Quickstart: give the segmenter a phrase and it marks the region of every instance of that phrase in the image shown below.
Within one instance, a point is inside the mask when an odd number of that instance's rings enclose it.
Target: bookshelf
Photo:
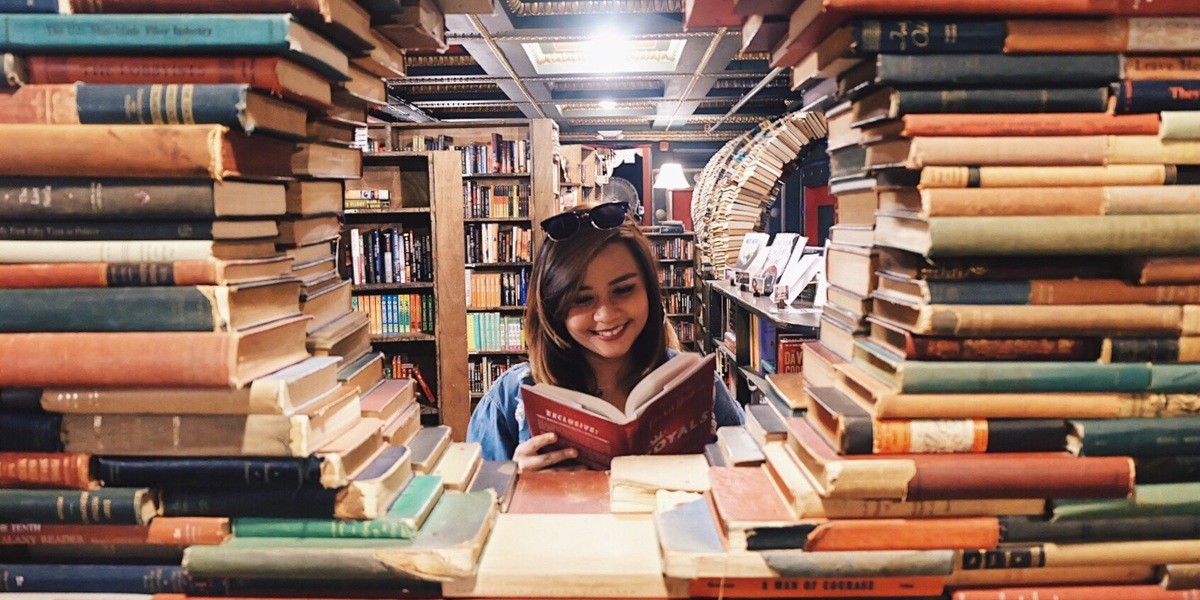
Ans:
[[[556,123],[549,119],[442,122],[435,124],[391,124],[389,144],[394,148],[434,147],[458,150],[461,182],[458,196],[452,205],[460,208],[459,245],[455,250],[461,258],[465,322],[461,360],[467,370],[466,385],[471,410],[498,375],[510,366],[526,360],[523,338],[524,287],[527,283],[533,259],[541,245],[536,224],[559,211],[564,192],[572,187],[559,185],[565,172]]]
[[[701,299],[696,282],[702,281],[697,277],[695,239],[694,233],[689,231],[677,232],[644,231],[658,260],[658,275],[667,319],[675,329],[683,350],[696,351],[701,349],[701,336],[699,318]]]
[[[705,328],[707,337],[702,338],[710,351],[718,353],[718,368],[740,404],[750,403],[753,389],[752,380],[746,373],[760,374],[774,370],[774,362],[771,358],[779,348],[778,343],[781,335],[816,339],[819,329],[821,309],[808,307],[780,309],[766,297],[757,297],[723,280],[704,280],[702,284],[707,307]],[[732,337],[733,349],[726,342],[727,335]],[[765,348],[768,355],[762,356]]]
[[[597,190],[596,183],[596,174],[598,166],[598,154],[594,148],[579,144],[561,145],[560,178],[560,190],[558,211],[563,211],[581,203],[594,201]]]
[[[360,180],[347,182],[345,218],[339,263],[353,283],[352,292],[356,307],[371,315],[372,346],[385,354],[388,369],[396,362],[415,364],[433,393],[439,423],[451,425],[456,436],[464,436],[470,413],[465,364],[455,358],[465,353],[463,260],[460,248],[463,223],[460,211],[445,207],[457,207],[462,186],[458,153],[446,151],[391,151],[364,154],[364,177]],[[383,263],[390,257],[390,268]]]

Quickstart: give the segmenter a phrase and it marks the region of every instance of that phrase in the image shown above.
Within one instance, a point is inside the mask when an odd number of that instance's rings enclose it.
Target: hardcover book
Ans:
[[[558,435],[557,447],[571,447],[578,449],[580,462],[592,468],[606,469],[614,457],[632,454],[699,454],[711,439],[715,355],[704,356],[682,352],[645,377],[631,392],[623,411],[595,396],[546,384],[523,386],[524,403],[533,436],[552,431]]]

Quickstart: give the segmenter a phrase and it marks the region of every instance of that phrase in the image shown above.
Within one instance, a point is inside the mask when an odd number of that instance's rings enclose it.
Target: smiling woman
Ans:
[[[485,396],[473,414],[467,436],[468,440],[481,442],[486,460],[516,460],[523,471],[537,470],[575,456],[571,447],[539,455],[539,450],[555,442],[553,433],[531,437],[520,395],[521,384],[546,383],[598,396],[618,409],[623,409],[631,389],[644,377],[675,354],[656,273],[657,262],[647,240],[619,202],[579,207],[541,223],[549,238],[541,247],[533,266],[525,318],[530,362],[510,368]],[[714,381],[714,411],[715,425],[741,424],[742,414],[722,382]]]

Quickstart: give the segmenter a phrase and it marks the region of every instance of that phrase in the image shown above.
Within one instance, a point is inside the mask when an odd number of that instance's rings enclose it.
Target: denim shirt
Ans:
[[[532,384],[529,363],[520,363],[509,368],[493,385],[477,406],[471,417],[467,433],[467,441],[481,443],[483,459],[494,461],[511,460],[517,445],[529,439],[531,434],[521,397],[521,384]],[[744,415],[741,407],[736,403],[719,375],[714,375],[714,415],[717,426],[740,425],[744,423]],[[670,350],[667,355],[674,356],[677,352]]]

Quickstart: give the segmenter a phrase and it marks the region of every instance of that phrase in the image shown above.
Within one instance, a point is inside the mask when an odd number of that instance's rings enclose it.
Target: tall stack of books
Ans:
[[[952,7],[945,3],[845,1],[800,4],[791,26],[837,24],[800,63],[797,79],[830,91],[813,102],[828,107],[831,190],[837,197],[839,223],[831,232],[827,271],[830,287],[819,343],[805,347],[801,376],[775,405],[785,419],[787,457],[766,455],[771,470],[798,468],[824,503],[860,497],[901,507],[936,499],[945,506],[904,515],[951,517],[950,508],[981,501],[1050,501],[1046,512],[994,504],[970,516],[989,516],[997,537],[987,547],[965,539],[955,549],[945,583],[965,599],[1053,593],[1057,597],[1175,597],[1155,586],[1125,587],[1160,580],[1162,566],[1193,561],[1200,546],[1196,511],[1184,498],[1200,479],[1186,466],[1196,462],[1194,399],[1200,388],[1196,318],[1200,296],[1200,187],[1195,186],[1200,137],[1181,128],[1200,106],[1186,91],[1194,85],[1195,19],[1200,6],[1170,2],[1104,8],[1063,2],[1013,2],[999,8]],[[905,523],[892,537],[902,550],[939,524],[924,520]],[[1200,582],[1176,568],[1172,588],[1196,588]],[[955,538],[946,534],[935,548],[946,549]]]
[[[8,591],[215,592],[225,583],[181,571],[182,550],[189,544],[217,544],[230,535],[230,517],[360,519],[382,516],[409,478],[409,450],[400,445],[420,427],[410,381],[382,382],[382,357],[370,352],[366,319],[351,311],[347,285],[333,267],[343,180],[360,177],[361,155],[335,129],[365,121],[367,103],[382,101],[382,76],[402,74],[402,63],[381,54],[366,12],[351,3],[287,4],[296,14],[251,14],[277,8],[274,2],[253,2],[219,8],[247,14],[143,14],[184,9],[183,3],[71,2],[74,11],[138,14],[3,14],[12,87],[0,93],[0,128],[24,142],[3,161],[0,238],[0,438],[0,516],[8,557],[26,557],[22,564],[5,566]],[[96,564],[85,578],[63,563]],[[187,3],[197,13],[215,9],[207,3]],[[57,9],[57,3],[30,3],[31,9]]]
[[[825,118],[819,113],[794,112],[761,125],[728,142],[708,163],[698,176],[692,211],[697,247],[701,254],[701,262],[711,265],[718,273],[734,262],[746,234],[761,229],[764,216],[777,197],[783,178],[794,170],[806,149],[816,147],[811,143],[826,136]]]

